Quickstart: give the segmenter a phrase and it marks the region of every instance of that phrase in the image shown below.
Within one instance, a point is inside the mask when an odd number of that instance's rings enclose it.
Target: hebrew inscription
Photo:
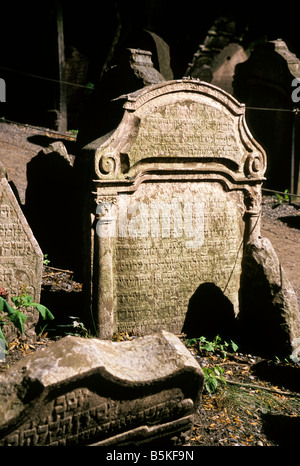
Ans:
[[[185,400],[181,390],[175,390],[135,400],[116,400],[102,397],[96,395],[86,388],[79,388],[56,398],[52,403],[44,407],[50,414],[38,420],[28,422],[3,441],[0,440],[0,445],[19,446],[65,446],[90,444],[103,441],[108,438],[120,433],[149,424],[159,423],[163,419],[173,420],[191,412],[194,406],[192,400]]]
[[[143,334],[163,328],[179,334],[186,325],[188,313],[200,322],[205,309],[198,310],[199,291],[206,292],[212,286],[223,303],[221,319],[230,314],[235,324],[240,310],[240,285],[244,244],[260,234],[259,220],[261,188],[266,167],[266,154],[248,131],[245,119],[245,106],[221,89],[198,80],[182,79],[149,86],[117,99],[124,112],[115,130],[85,148],[82,154],[82,169],[86,171],[89,164],[94,173],[92,198],[95,210],[86,213],[87,224],[92,219],[90,239],[86,257],[93,256],[91,268],[86,280],[93,280],[93,306],[98,334],[105,338],[111,336],[112,332],[126,330]]]
[[[43,255],[8,183],[5,177],[0,180],[0,286],[8,292],[9,298],[20,294],[22,287],[26,287],[28,293],[32,295],[38,303],[40,296],[41,279],[42,269]],[[32,319],[35,320],[38,318],[36,311],[32,311],[32,316],[29,310],[30,315],[25,326],[29,324]]]
[[[133,165],[143,158],[154,157],[195,157],[218,158],[226,157],[239,163],[241,156],[240,143],[237,138],[237,128],[231,115],[223,109],[220,109],[216,103],[208,105],[204,103],[194,102],[186,100],[161,106],[146,116],[141,121],[138,137],[130,152],[130,158]]]
[[[244,231],[243,212],[243,196],[236,193],[226,193],[219,184],[202,183],[198,185],[191,183],[179,183],[172,185],[166,183],[159,186],[145,183],[133,197],[127,197],[127,212],[133,212],[127,222],[127,239],[123,228],[123,238],[117,238],[116,247],[116,307],[115,318],[117,329],[130,331],[134,329],[141,333],[159,328],[162,324],[176,333],[180,333],[189,301],[201,283],[213,283],[220,288],[232,303],[236,313],[238,312],[237,294],[239,287],[241,269],[242,247]],[[171,208],[160,211],[160,215],[147,217],[153,212],[147,205],[167,205],[167,200],[173,197],[176,199]],[[187,235],[183,227],[184,206],[188,203],[192,216]],[[149,223],[154,220],[154,227],[148,228]],[[136,237],[133,236],[133,225],[135,225]],[[168,222],[163,218],[167,212]],[[142,215],[140,206],[144,206]],[[124,216],[124,200],[122,204]]]
[[[180,340],[168,332],[162,332],[124,343],[74,337],[66,337],[51,345],[42,352],[35,354],[16,364],[11,370],[0,377],[0,404],[7,407],[0,411],[0,446],[65,446],[78,445],[134,444],[138,439],[141,443],[150,441],[157,436],[167,439],[169,435],[178,435],[191,429],[195,413],[199,405],[203,385],[204,375],[199,366]]]

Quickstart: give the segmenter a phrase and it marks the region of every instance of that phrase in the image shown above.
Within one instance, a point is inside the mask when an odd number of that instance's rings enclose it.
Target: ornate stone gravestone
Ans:
[[[103,338],[109,338],[115,331],[133,331],[138,334],[146,334],[163,328],[177,334],[183,331],[199,335],[232,332],[240,314],[243,295],[241,280],[244,273],[244,251],[247,244],[251,244],[260,238],[260,219],[261,187],[266,167],[266,154],[249,133],[244,117],[245,107],[230,95],[215,86],[196,80],[182,79],[146,87],[119,100],[125,115],[116,130],[94,141],[85,147],[77,161],[77,170],[81,173],[82,187],[82,220],[85,231],[86,285],[98,333]],[[297,320],[293,338],[300,333],[299,319],[294,299],[288,314]]]
[[[10,186],[5,175],[4,169],[0,167],[0,234],[1,238],[0,243],[0,287],[4,289],[8,294],[8,301],[11,297],[20,295],[24,286],[27,290],[27,293],[33,297],[35,302],[39,302],[41,286],[43,262],[43,254],[33,234]],[[39,317],[38,311],[32,308],[28,308],[27,313],[27,319],[24,326],[26,335],[32,338],[34,329]],[[10,326],[4,326],[3,330],[6,335],[13,333],[14,329]]]
[[[136,445],[153,442],[162,444],[190,433],[199,404],[203,387],[204,375],[198,363],[179,339],[168,332],[160,332],[133,341],[115,342],[68,336],[18,363],[0,377],[0,446],[33,446]]]

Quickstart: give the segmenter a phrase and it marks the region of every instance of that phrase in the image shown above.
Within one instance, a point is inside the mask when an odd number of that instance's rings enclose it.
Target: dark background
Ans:
[[[191,0],[187,2],[176,2],[168,0],[107,0],[78,2],[60,1],[63,13],[65,52],[66,60],[70,59],[74,47],[81,58],[81,68],[73,70],[72,81],[82,85],[97,84],[118,28],[120,32],[118,44],[113,53],[128,47],[136,47],[133,37],[144,28],[156,33],[164,39],[170,47],[171,65],[175,79],[182,77],[199,44],[203,42],[209,30],[217,18],[223,16],[235,22],[237,34],[242,39],[241,44],[247,48],[263,41],[281,38],[286,42],[291,52],[300,57],[299,24],[298,11],[288,3],[284,5],[262,3],[258,4],[241,2],[233,7],[227,2],[218,3]],[[50,118],[51,113],[57,106],[57,83],[33,77],[35,75],[58,80],[57,31],[56,15],[57,1],[47,1],[7,2],[1,6],[0,77],[6,80],[6,103],[0,103],[0,117],[24,123],[30,123],[48,127],[54,127],[54,120]],[[78,113],[84,105],[87,89],[74,87],[73,91],[78,93],[77,108]],[[77,119],[70,116],[69,123],[73,128],[77,125]],[[68,87],[70,100],[71,87]],[[68,111],[72,112],[72,103]]]

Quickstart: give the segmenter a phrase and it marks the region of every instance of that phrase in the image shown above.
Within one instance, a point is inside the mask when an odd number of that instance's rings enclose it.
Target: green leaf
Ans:
[[[10,314],[8,316],[10,320],[18,330],[22,333],[24,333],[24,325],[23,325],[27,318],[27,316],[20,311],[18,310],[12,310],[14,311]]]
[[[231,346],[234,352],[236,352],[238,349],[239,348],[238,345],[231,340]]]
[[[21,306],[27,307],[31,306],[33,301],[33,300],[32,296],[28,295],[20,295],[22,296],[12,298],[12,301],[15,305],[18,308],[23,307]]]
[[[196,338],[192,338],[192,339],[185,340],[187,341],[185,342],[188,347],[193,345],[193,344],[197,343],[197,339]]]
[[[219,367],[215,367],[214,370],[214,371],[217,376],[221,376],[221,371]]]
[[[214,352],[214,347],[211,342],[207,342],[204,346],[204,348],[205,350],[211,352],[209,351]]]
[[[218,386],[218,382],[216,378],[212,377],[210,377],[206,380],[205,384],[207,391],[212,394],[213,393],[217,390]]]
[[[214,340],[215,345],[216,344],[221,343],[222,340],[220,336],[218,335],[217,335]]]
[[[203,336],[202,335],[199,339],[199,341],[203,342],[207,342],[207,339]]]
[[[22,305],[27,307],[31,305],[32,305],[33,301],[33,297],[30,295],[23,295],[22,298]]]
[[[54,318],[53,314],[50,311],[47,307],[38,303],[31,303],[31,306],[34,306],[40,313],[44,320],[53,320]]]
[[[14,309],[10,307],[6,300],[4,298],[0,297],[0,311],[5,312],[8,314],[10,314],[14,312]]]

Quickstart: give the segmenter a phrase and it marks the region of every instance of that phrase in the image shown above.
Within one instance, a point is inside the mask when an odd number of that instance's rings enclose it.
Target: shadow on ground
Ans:
[[[296,366],[278,364],[275,362],[264,360],[257,363],[252,366],[251,372],[261,380],[267,381],[277,386],[296,392],[300,392],[300,367],[294,367]]]
[[[279,446],[293,446],[297,445],[299,441],[300,423],[300,417],[295,417],[291,416],[268,414],[262,414],[263,426],[263,430],[265,434],[268,438],[274,442]]]
[[[291,216],[279,217],[280,222],[281,221],[289,227],[292,228],[300,229],[300,217],[299,215],[297,216]]]

